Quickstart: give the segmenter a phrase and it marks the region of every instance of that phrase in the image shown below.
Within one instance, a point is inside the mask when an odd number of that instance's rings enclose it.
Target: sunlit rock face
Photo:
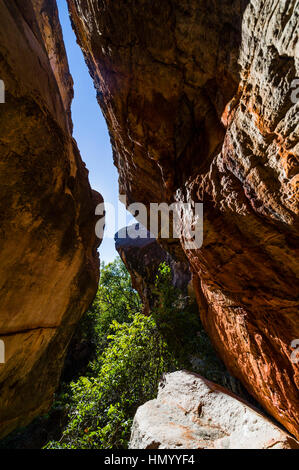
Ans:
[[[135,1],[105,0],[68,0],[74,28],[96,86],[99,102],[106,117],[113,145],[115,163],[119,171],[120,192],[127,195],[128,203],[139,201],[144,203],[179,200],[204,202],[204,242],[200,249],[186,250],[182,244],[195,277],[195,284],[202,320],[214,344],[230,371],[240,379],[255,398],[291,432],[298,436],[298,364],[291,361],[291,342],[299,336],[298,305],[298,263],[295,256],[298,243],[298,201],[296,192],[298,185],[298,94],[294,93],[294,80],[298,75],[298,6],[295,0],[274,2],[270,0],[218,0],[211,2],[200,0]]]
[[[90,189],[87,171],[71,134],[70,104],[73,92],[55,1],[0,0],[0,78],[5,82],[6,104],[0,104],[0,130],[1,164],[0,181],[1,192],[0,205],[0,338],[5,343],[5,363],[0,365],[0,436],[28,423],[33,417],[46,411],[51,403],[59,378],[66,349],[76,324],[92,300],[97,288],[99,262],[96,247],[94,207],[101,197]]]

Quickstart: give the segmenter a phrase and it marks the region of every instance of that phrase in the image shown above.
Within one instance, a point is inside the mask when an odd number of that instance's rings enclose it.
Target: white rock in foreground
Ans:
[[[134,419],[130,443],[130,449],[189,449],[218,448],[238,449],[299,448],[299,443],[292,437],[274,424],[250,405],[221,387],[196,374],[185,371],[179,371],[166,375],[166,380],[160,385],[157,399],[152,400],[139,407]]]

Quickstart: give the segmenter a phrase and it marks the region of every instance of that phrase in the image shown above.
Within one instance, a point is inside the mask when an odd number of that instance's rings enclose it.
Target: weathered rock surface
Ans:
[[[55,0],[0,0],[0,78],[4,81],[6,90],[6,103],[0,105],[0,184],[1,188],[0,211],[0,338],[5,344],[5,364],[0,364],[0,436],[28,423],[37,415],[46,411],[51,403],[59,378],[66,349],[77,322],[92,300],[97,288],[99,265],[96,247],[94,207],[101,197],[90,189],[87,172],[71,134],[70,105],[73,93],[72,82],[68,67]]]
[[[217,349],[230,371],[242,381],[253,396],[292,433],[299,437],[298,424],[298,365],[291,361],[291,342],[299,336],[298,305],[298,263],[296,259],[298,243],[298,94],[294,93],[294,79],[299,76],[298,39],[298,0],[219,0],[212,2],[201,0],[168,0],[164,2],[149,0],[123,2],[119,0],[68,0],[74,27],[98,92],[98,99],[108,123],[114,151],[114,159],[119,171],[120,192],[126,194],[128,202],[194,201],[204,203],[204,243],[200,249],[185,250],[195,277],[195,284],[202,320]]]
[[[274,424],[247,403],[218,385],[204,379],[199,375],[185,371],[180,371],[165,375],[165,381],[160,384],[157,399],[148,402],[138,408],[133,423],[130,444],[130,449],[263,449],[278,449],[299,448],[299,443],[289,435]]]
[[[156,298],[154,291],[156,278],[160,264],[164,262],[171,267],[173,285],[187,294],[192,290],[191,275],[187,259],[185,263],[181,261],[175,261],[168,252],[163,249],[152,235],[143,227],[139,224],[135,224],[119,231],[115,236],[115,243],[116,249],[129,272],[131,276],[133,288],[136,289],[140,296],[144,307],[144,313],[147,314],[151,311],[155,304]]]

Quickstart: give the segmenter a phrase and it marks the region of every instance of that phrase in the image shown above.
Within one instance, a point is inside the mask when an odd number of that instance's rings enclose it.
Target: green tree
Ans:
[[[155,294],[159,299],[157,307],[153,310],[152,314],[157,324],[159,330],[167,344],[171,352],[176,359],[181,368],[185,368],[198,373],[210,380],[225,386],[228,384],[229,375],[224,365],[215,352],[210,340],[204,329],[200,320],[198,308],[196,301],[183,293],[172,284],[172,277],[171,268],[165,263],[161,263],[156,276],[155,289]]]
[[[202,328],[195,302],[178,290],[172,283],[170,267],[164,263],[159,266],[153,294],[158,298],[157,305],[149,317],[140,313],[141,305],[138,295],[132,287],[129,274],[121,261],[118,259],[106,266],[102,266],[101,279],[96,299],[88,315],[92,320],[92,327],[94,338],[98,345],[95,359],[91,365],[88,375],[72,383],[68,391],[60,398],[69,409],[69,421],[59,442],[50,442],[46,448],[73,448],[92,449],[125,448],[128,443],[132,421],[138,407],[156,396],[159,382],[164,373],[184,368],[197,371],[210,378],[212,373],[219,373],[220,378],[224,370]],[[192,366],[193,357],[198,358],[197,365]]]
[[[159,382],[164,371],[177,369],[177,364],[170,353],[166,343],[161,335],[153,318],[137,313],[131,319],[130,323],[125,322],[121,324],[114,320],[111,327],[112,333],[108,338],[110,342],[102,355],[93,365],[94,377],[82,377],[76,382],[71,384],[71,393],[70,420],[59,443],[50,443],[47,448],[79,448],[83,449],[102,448],[125,448],[128,443],[133,418],[138,407],[148,400],[156,396]]]

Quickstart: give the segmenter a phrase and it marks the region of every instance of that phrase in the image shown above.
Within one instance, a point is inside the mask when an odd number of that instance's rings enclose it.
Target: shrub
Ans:
[[[102,353],[109,343],[108,337],[110,333],[110,327],[114,319],[120,323],[129,321],[130,317],[141,310],[141,302],[138,293],[133,289],[130,276],[125,266],[118,256],[116,260],[106,265],[102,262],[101,269],[101,275],[98,289],[95,300],[86,314],[82,317],[79,329],[81,338],[87,338],[94,343],[98,355]]]
[[[97,344],[96,359],[91,365],[87,375],[72,383],[59,402],[61,407],[63,401],[69,410],[69,421],[59,442],[50,442],[46,448],[118,449],[127,447],[132,421],[138,407],[156,396],[159,382],[164,373],[184,368],[196,371],[219,383],[226,370],[218,359],[201,325],[196,304],[171,284],[171,268],[164,263],[160,265],[157,275],[154,292],[158,299],[157,306],[149,317],[140,313],[141,308],[140,299],[132,287],[130,277],[123,263],[119,259],[102,268],[101,279],[97,296],[87,318],[88,334],[92,334]],[[88,331],[92,323],[92,332]]]
[[[198,373],[210,380],[214,381],[222,385],[227,386],[229,376],[222,361],[217,356],[208,336],[203,328],[199,316],[198,306],[195,300],[185,295],[177,288],[172,283],[172,276],[170,267],[166,263],[162,263],[159,267],[155,284],[155,295],[159,298],[158,305],[152,313],[159,330],[166,342],[171,352],[176,358],[180,369],[185,368]]]
[[[47,448],[79,448],[83,449],[100,448],[126,448],[129,439],[132,420],[136,411],[139,406],[156,395],[159,381],[163,373],[167,370],[175,370],[177,366],[176,362],[172,358],[166,343],[161,335],[153,318],[137,313],[132,319],[130,323],[125,322],[121,324],[114,320],[111,328],[113,333],[108,338],[110,343],[101,356],[93,365],[94,377],[82,377],[76,382],[71,384],[71,391],[72,399],[69,423],[59,443],[50,443]]]

